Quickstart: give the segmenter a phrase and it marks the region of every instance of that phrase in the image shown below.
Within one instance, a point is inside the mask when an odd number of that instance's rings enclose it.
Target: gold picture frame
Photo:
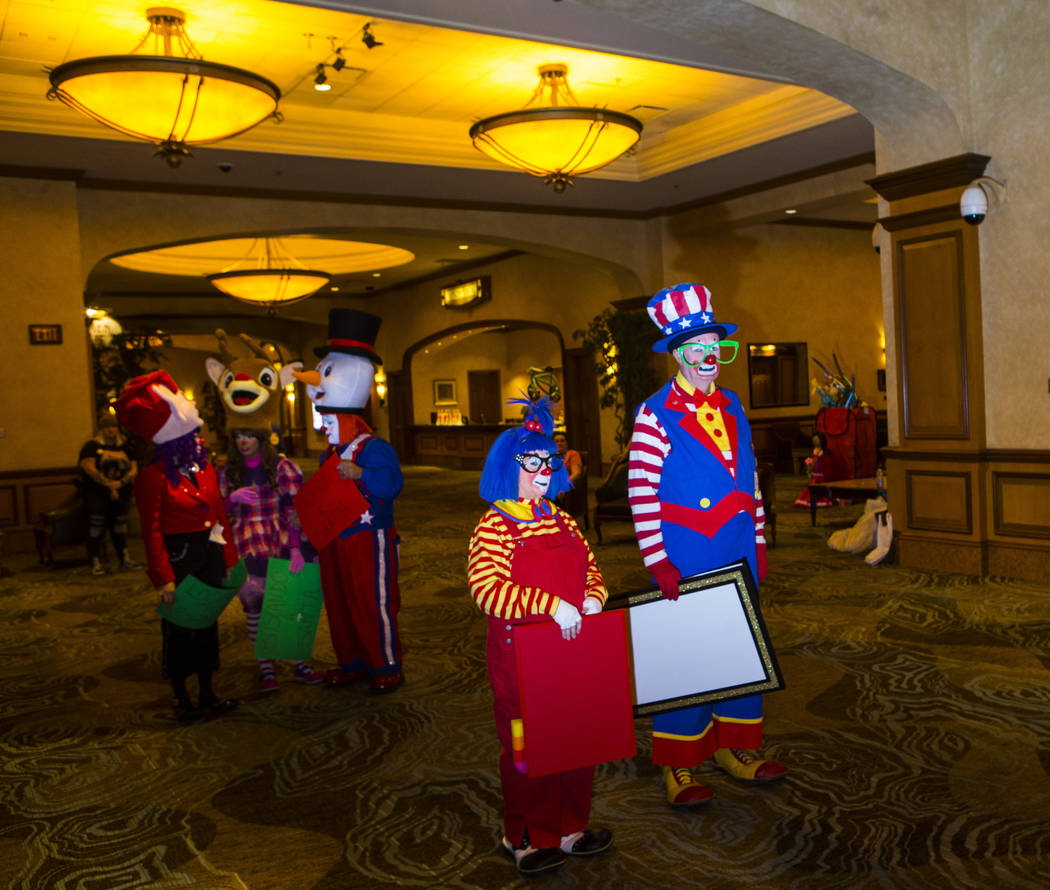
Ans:
[[[666,600],[657,586],[611,596],[606,608],[626,608],[632,683],[632,703],[635,716],[646,716],[784,689],[783,678],[758,604],[757,587],[747,562],[741,561],[682,579],[677,602]]]
[[[449,406],[458,405],[456,380],[452,379],[433,379],[434,406]]]

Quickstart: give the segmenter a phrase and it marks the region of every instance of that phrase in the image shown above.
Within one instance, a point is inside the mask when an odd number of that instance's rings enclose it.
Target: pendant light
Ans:
[[[51,88],[47,97],[59,100],[100,123],[133,138],[154,143],[169,166],[176,167],[190,154],[189,146],[214,143],[249,130],[268,117],[280,118],[277,108],[281,90],[272,82],[247,70],[204,60],[185,32],[185,14],[177,9],[158,7],[146,11],[149,28],[139,45],[130,54],[90,57],[65,63],[50,71]],[[138,54],[152,39],[153,55]]]
[[[590,172],[605,166],[620,157],[639,140],[642,129],[641,121],[625,113],[579,106],[567,82],[568,66],[561,64],[551,64],[538,67],[540,80],[532,96],[523,109],[491,116],[475,123],[469,133],[475,147],[496,160],[543,179],[561,194],[573,181],[574,176]],[[528,107],[542,98],[545,92],[549,94],[549,105],[542,107]]]

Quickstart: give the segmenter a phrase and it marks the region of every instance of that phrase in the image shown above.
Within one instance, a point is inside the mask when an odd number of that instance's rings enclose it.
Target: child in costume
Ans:
[[[374,376],[373,363],[383,363],[373,349],[381,318],[353,309],[331,309],[328,345],[314,349],[321,361],[313,372],[295,372],[295,377],[305,383],[330,445],[320,461],[339,460],[339,475],[353,480],[368,506],[359,516],[347,516],[345,529],[319,551],[322,589],[333,645],[339,666],[326,672],[324,682],[334,687],[367,677],[372,694],[393,693],[403,682],[401,645],[396,622],[401,600],[398,583],[399,539],[394,522],[393,502],[404,486],[398,458],[389,443],[374,435],[360,415],[370,396]]]
[[[570,856],[592,856],[609,848],[612,842],[611,831],[589,828],[594,766],[531,778],[518,770],[513,758],[512,721],[521,718],[513,626],[532,616],[547,615],[558,624],[566,641],[573,639],[582,631],[582,615],[600,613],[608,595],[594,557],[572,518],[551,501],[569,485],[568,475],[552,436],[554,426],[546,397],[537,402],[514,401],[527,406],[527,418],[522,426],[502,432],[488,453],[480,484],[481,497],[492,505],[477,524],[469,545],[468,574],[471,596],[488,618],[487,659],[497,733],[503,748],[498,762],[504,801],[504,851],[513,856],[520,874],[532,875],[560,868]],[[565,695],[575,694],[572,678],[566,677]]]
[[[222,534],[229,524],[219,489],[215,470],[197,433],[202,425],[195,406],[181,394],[168,372],[158,371],[129,380],[115,405],[120,424],[155,445],[154,460],[142,469],[135,481],[135,495],[147,555],[148,573],[164,604],[174,604],[177,584],[191,574],[210,586],[219,586],[228,570],[239,561],[230,533]],[[171,684],[175,698],[175,717],[181,722],[192,722],[207,716],[218,716],[237,708],[238,701],[220,699],[212,688],[212,676],[219,666],[218,624],[202,629],[187,629],[162,618],[162,671]],[[198,675],[198,704],[193,706],[185,682],[192,673]]]
[[[819,484],[824,482],[825,476],[825,466],[827,447],[827,440],[825,434],[818,432],[812,436],[813,451],[810,456],[805,459],[805,467],[810,480],[810,484]],[[811,489],[807,486],[794,501],[794,506],[808,509],[810,505]],[[818,498],[816,505],[818,508],[835,506],[835,502],[824,494]]]
[[[300,467],[273,448],[280,422],[279,409],[284,387],[301,364],[297,362],[277,368],[261,345],[243,333],[241,338],[253,352],[253,357],[235,358],[229,350],[224,330],[215,331],[220,347],[220,359],[210,358],[206,361],[207,372],[218,388],[225,407],[230,439],[226,465],[218,469],[219,485],[230,520],[236,545],[247,566],[248,578],[237,594],[245,614],[248,637],[254,645],[263,604],[268,560],[272,557],[289,559],[291,573],[299,573],[305,564],[300,545],[300,525],[292,503],[304,480]],[[279,686],[271,659],[259,659],[261,689],[266,692],[278,691]],[[320,684],[324,678],[304,661],[294,662],[295,679],[310,685]]]

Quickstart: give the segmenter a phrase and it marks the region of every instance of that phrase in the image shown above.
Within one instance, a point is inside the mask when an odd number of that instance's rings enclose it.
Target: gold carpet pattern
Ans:
[[[637,721],[638,757],[597,768],[592,819],[615,832],[613,851],[592,860],[573,860],[553,876],[525,882],[499,850],[501,807],[484,653],[485,622],[466,593],[466,541],[484,506],[476,493],[478,473],[409,467],[399,509],[405,686],[392,695],[373,698],[362,684],[341,690],[302,686],[282,663],[278,694],[262,694],[237,600],[223,614],[217,692],[243,700],[234,715],[187,727],[172,721],[169,688],[160,676],[156,597],[141,571],[93,577],[79,548],[61,553],[67,565],[45,570],[25,555],[6,559],[14,574],[0,582],[0,884],[24,890],[123,890],[133,888],[202,888],[216,890],[346,890],[350,888],[688,888],[894,888],[1044,888],[1050,885],[1050,592],[1033,583],[911,571],[828,550],[825,538],[860,513],[860,506],[822,510],[814,529],[807,510],[790,509],[801,481],[780,476],[778,536],[761,600],[788,688],[766,697],[766,752],[790,765],[787,779],[770,787],[746,788],[705,764],[697,773],[718,795],[702,809],[675,812],[664,803],[659,771],[651,763],[647,721]],[[596,553],[612,591],[646,584],[629,525],[608,524]],[[323,616],[313,662],[320,670],[333,664],[332,650]]]

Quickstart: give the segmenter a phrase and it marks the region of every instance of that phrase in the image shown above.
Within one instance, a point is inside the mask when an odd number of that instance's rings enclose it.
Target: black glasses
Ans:
[[[531,473],[535,473],[541,470],[545,466],[549,466],[553,472],[562,468],[564,461],[562,457],[556,454],[546,457],[542,457],[536,454],[517,454],[514,459],[525,471]]]

